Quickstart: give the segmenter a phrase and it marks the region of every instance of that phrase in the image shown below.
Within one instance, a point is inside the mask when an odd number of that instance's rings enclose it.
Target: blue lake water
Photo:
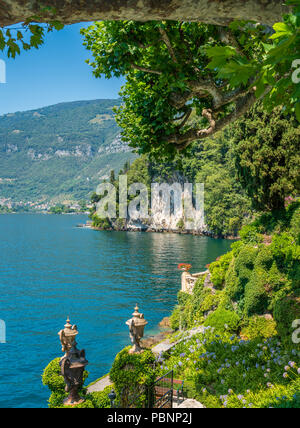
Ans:
[[[44,368],[51,360],[62,355],[57,332],[64,327],[66,318],[69,314],[72,323],[76,323],[79,329],[78,348],[85,348],[90,363],[88,367],[90,374],[88,383],[108,373],[115,354],[130,343],[126,321],[130,318],[136,302],[150,324],[145,328],[148,334],[157,330],[157,325],[162,318],[169,315],[176,302],[176,295],[180,288],[180,274],[177,269],[178,262],[192,263],[194,272],[204,270],[205,266],[230,248],[230,241],[185,235],[146,233],[102,232],[76,228],[76,224],[85,222],[85,216],[7,215],[1,215],[0,220],[0,320],[5,320],[7,332],[7,344],[0,344],[0,408],[9,407],[46,407],[50,391],[41,384],[41,375]]]

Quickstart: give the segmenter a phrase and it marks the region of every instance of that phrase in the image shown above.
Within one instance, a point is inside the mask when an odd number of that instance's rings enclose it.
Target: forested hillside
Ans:
[[[128,146],[122,142],[119,136],[120,132],[114,118],[113,107],[121,103],[117,100],[95,100],[68,103],[64,103],[31,111],[5,115],[0,117],[0,198],[10,198],[14,201],[58,200],[73,199],[88,199],[89,193],[93,191],[102,179],[109,175],[111,169],[119,170],[125,162],[134,158]]]
[[[147,185],[149,189],[152,182],[176,182],[205,183],[205,220],[208,232],[218,236],[237,236],[241,227],[250,222],[256,212],[278,210],[284,208],[285,198],[296,196],[299,192],[300,186],[300,176],[299,171],[300,155],[299,150],[300,128],[296,120],[290,117],[285,117],[280,109],[276,109],[271,113],[267,113],[261,105],[257,105],[243,118],[215,136],[215,138],[193,143],[185,154],[178,152],[173,159],[143,155],[138,159],[134,161],[127,172],[129,185],[136,182],[141,182]],[[107,221],[102,222],[94,216],[95,227],[112,227]],[[184,220],[177,227],[184,229]],[[94,194],[93,203],[99,199]],[[114,182],[118,186],[118,179]]]

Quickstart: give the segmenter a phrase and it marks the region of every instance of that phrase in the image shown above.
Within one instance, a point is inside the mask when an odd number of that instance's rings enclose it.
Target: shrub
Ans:
[[[48,364],[43,373],[42,378],[43,385],[48,386],[51,392],[51,394],[48,402],[50,408],[59,408],[63,407],[63,400],[69,395],[65,391],[65,384],[63,376],[61,375],[61,371],[59,363],[60,363],[60,358],[56,358]],[[83,377],[84,381],[88,378],[88,373],[86,370]],[[79,392],[81,395],[85,394],[83,390]],[[90,406],[90,402],[86,405]]]
[[[258,252],[258,249],[253,247],[249,245],[245,245],[241,251],[236,259],[235,266],[236,272],[243,289],[250,280]]]
[[[110,378],[113,382],[116,393],[122,407],[128,408],[130,404],[134,404],[138,407],[143,407],[147,399],[147,395],[140,395],[144,392],[144,387],[153,384],[156,378],[156,370],[154,365],[155,361],[155,357],[151,350],[146,350],[139,354],[129,354],[130,347],[127,347],[120,352],[116,357],[113,363],[110,373]]]
[[[93,224],[92,222],[93,227],[94,227],[105,230],[107,230],[111,228],[111,224],[108,218],[99,218],[96,214],[92,216]]]
[[[211,281],[215,287],[215,288],[220,289],[224,285],[226,273],[233,258],[233,254],[234,253],[230,252],[223,256],[218,260],[217,261],[212,263],[209,268],[211,275]]]
[[[294,213],[291,220],[291,227],[290,231],[291,235],[295,238],[297,245],[300,245],[300,208],[298,208]]]
[[[170,324],[172,329],[176,331],[177,330],[180,328],[180,323],[181,307],[177,305],[173,311],[170,318]]]
[[[235,242],[231,245],[232,252],[234,257],[237,257],[239,254],[244,245],[244,243],[240,240]]]
[[[255,267],[258,267],[263,269],[268,270],[270,269],[274,261],[274,259],[272,251],[270,247],[271,246],[262,246],[259,251],[255,260]]]
[[[252,340],[256,338],[261,338],[265,339],[270,338],[277,335],[276,322],[272,319],[267,319],[264,317],[260,317],[256,316],[248,320],[247,326],[242,329],[241,336],[243,339]]]
[[[258,230],[256,226],[252,224],[253,225],[247,225],[242,228],[240,232],[240,236],[243,242],[247,244],[257,244],[263,241],[263,238],[261,234],[257,232],[259,231]]]
[[[176,226],[178,228],[176,229],[183,230],[185,228],[185,224],[184,219],[181,218],[178,222]]]
[[[268,285],[268,278],[267,273],[263,270],[256,269],[253,273],[249,282],[246,286],[245,291],[245,314],[248,316],[256,315],[260,315],[264,314],[268,307],[268,303],[269,303],[267,291]]]
[[[238,277],[235,266],[235,261],[233,261],[228,270],[226,274],[225,281],[225,291],[229,298],[235,301],[239,300],[244,292],[244,288]]]
[[[233,333],[239,331],[240,321],[241,321],[238,315],[234,312],[219,308],[215,312],[208,316],[204,324],[207,328],[209,326],[215,328],[219,332],[228,331]]]
[[[293,261],[298,258],[299,260],[299,246],[297,246],[294,237],[288,233],[285,232],[279,235],[274,235],[271,247],[272,252],[276,260],[279,267],[285,269],[292,265]]]
[[[99,392],[95,392],[87,396],[87,400],[89,399],[92,403],[94,408],[111,408],[111,405],[110,400],[108,396],[111,391],[112,387],[108,385],[103,391]]]
[[[218,306],[220,302],[220,296],[221,298],[220,292],[215,294],[213,294],[210,292],[209,292],[200,305],[200,310],[204,313],[213,310],[217,309]]]
[[[43,385],[48,386],[51,392],[59,392],[64,393],[65,391],[65,384],[64,379],[61,374],[61,371],[59,363],[60,363],[60,358],[56,358],[48,364],[43,373],[42,378]]]

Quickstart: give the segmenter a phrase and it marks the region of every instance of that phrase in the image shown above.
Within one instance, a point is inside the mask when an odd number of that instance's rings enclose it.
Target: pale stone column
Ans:
[[[189,275],[187,271],[183,271],[181,278],[181,291],[183,292],[187,292],[187,276]]]

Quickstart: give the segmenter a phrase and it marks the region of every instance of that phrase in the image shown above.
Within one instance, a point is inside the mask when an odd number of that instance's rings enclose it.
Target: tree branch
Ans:
[[[171,57],[173,61],[173,62],[178,63],[175,53],[169,38],[166,31],[163,28],[159,27],[159,31],[162,37],[162,39],[167,47],[168,50]]]
[[[217,121],[214,118],[214,114],[212,110],[204,109],[201,115],[206,118],[209,123],[209,127],[203,129],[199,129],[193,128],[187,131],[183,134],[177,131],[177,132],[167,138],[167,142],[170,144],[174,144],[178,150],[182,150],[189,146],[192,142],[198,140],[213,136],[215,133],[220,131],[229,124],[233,122],[248,111],[255,103],[258,100],[255,96],[254,91],[243,96],[239,98],[236,103],[236,107],[234,111],[228,115]]]
[[[212,80],[208,80],[200,79],[202,80],[195,81],[191,81],[187,83],[188,86],[191,90],[194,95],[199,95],[199,91],[203,91],[208,93],[212,96],[214,108],[218,108],[224,101],[224,97],[222,92],[216,85]]]
[[[155,70],[140,66],[136,64],[132,63],[131,66],[134,69],[148,73],[156,74],[158,75],[162,75],[162,72],[160,71]]]
[[[192,112],[192,108],[189,108],[185,114],[183,121],[179,124],[181,125],[178,125],[177,129],[179,130],[186,124],[190,117]]]
[[[242,49],[231,30],[227,29],[223,27],[218,27],[218,29],[220,36],[222,42],[235,48],[238,54],[239,54],[246,57],[246,55],[244,51]]]

